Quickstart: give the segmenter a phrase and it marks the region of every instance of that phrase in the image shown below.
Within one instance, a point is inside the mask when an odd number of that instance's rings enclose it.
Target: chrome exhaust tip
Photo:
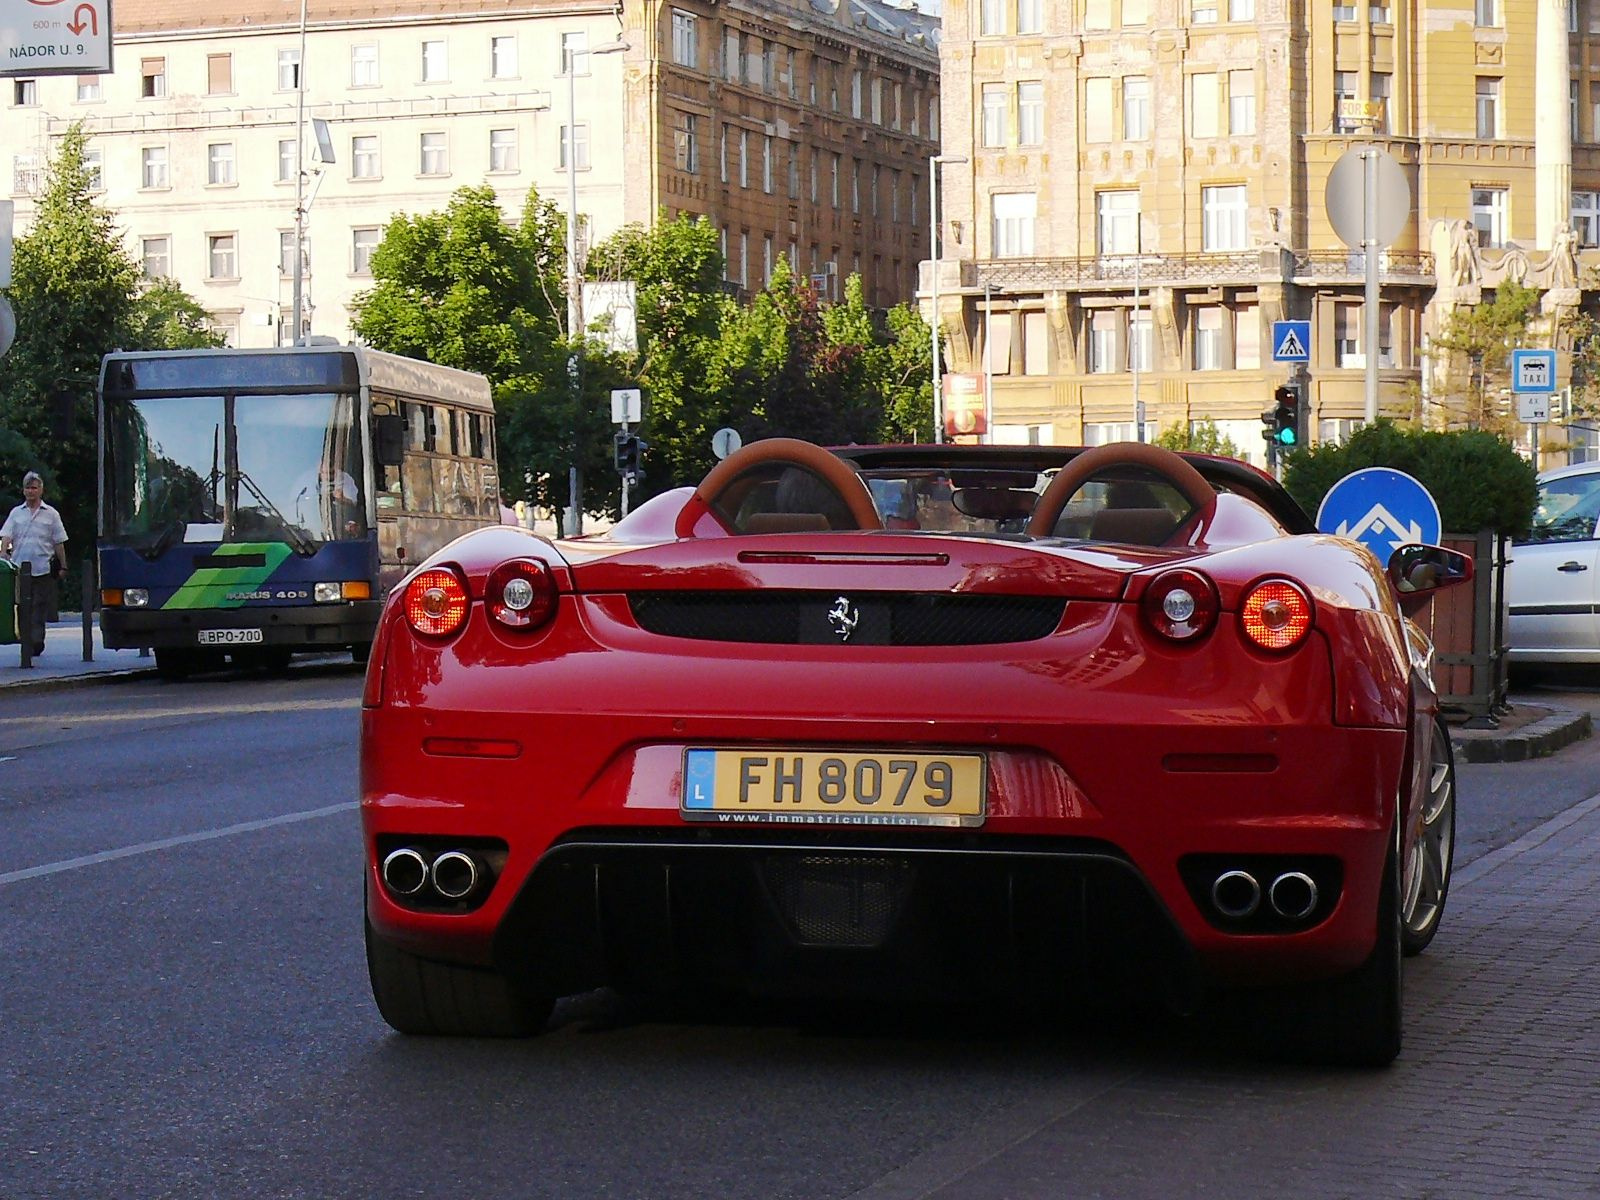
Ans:
[[[1309,875],[1298,871],[1281,873],[1270,885],[1268,896],[1273,911],[1281,917],[1291,920],[1303,920],[1315,910],[1319,896],[1317,885]]]
[[[478,884],[479,870],[474,859],[462,851],[447,851],[435,857],[432,867],[433,884],[436,891],[446,899],[459,900],[470,894]]]
[[[415,895],[426,886],[429,874],[428,863],[418,851],[409,847],[403,847],[390,852],[384,859],[381,866],[381,877],[386,887],[395,894],[405,896]]]
[[[1261,888],[1254,876],[1242,870],[1229,870],[1219,875],[1212,885],[1211,892],[1212,903],[1218,912],[1226,918],[1237,920],[1247,918],[1255,913],[1261,901]]]

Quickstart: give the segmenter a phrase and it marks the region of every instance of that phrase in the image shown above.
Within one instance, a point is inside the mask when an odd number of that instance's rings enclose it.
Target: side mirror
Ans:
[[[405,427],[403,417],[398,414],[384,414],[374,417],[374,453],[379,466],[398,466],[402,464],[404,451]]]
[[[1471,556],[1441,547],[1421,544],[1409,544],[1398,547],[1392,554],[1387,566],[1387,575],[1396,593],[1405,598],[1432,592],[1441,588],[1468,581],[1473,578],[1474,564]]]

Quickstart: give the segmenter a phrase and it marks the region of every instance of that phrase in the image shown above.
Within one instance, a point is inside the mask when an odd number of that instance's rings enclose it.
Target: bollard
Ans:
[[[97,606],[98,590],[93,556],[86,556],[83,561],[81,594],[82,644],[82,661],[86,663],[93,661],[94,640],[93,635],[93,614]]]
[[[32,603],[33,583],[31,566],[24,560],[17,575],[17,616],[20,651],[20,668],[30,670],[33,666]]]

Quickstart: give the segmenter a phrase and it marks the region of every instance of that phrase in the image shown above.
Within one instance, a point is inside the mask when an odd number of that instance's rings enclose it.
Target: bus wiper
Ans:
[[[152,561],[158,559],[175,540],[183,536],[187,524],[180,519],[174,519],[163,528],[153,543],[137,548],[137,553],[147,560]]]
[[[304,557],[309,557],[317,553],[317,546],[300,530],[291,524],[280,510],[254,483],[246,472],[241,469],[237,473],[238,478],[245,486],[263,509],[277,519],[295,552]]]

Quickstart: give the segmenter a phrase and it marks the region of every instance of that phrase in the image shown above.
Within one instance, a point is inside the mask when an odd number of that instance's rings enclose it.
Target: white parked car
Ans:
[[[1529,538],[1513,545],[1507,576],[1509,606],[1508,653],[1512,663],[1600,663],[1600,537],[1596,537],[1600,513],[1600,462],[1590,462],[1542,472],[1538,477],[1538,501]]]

